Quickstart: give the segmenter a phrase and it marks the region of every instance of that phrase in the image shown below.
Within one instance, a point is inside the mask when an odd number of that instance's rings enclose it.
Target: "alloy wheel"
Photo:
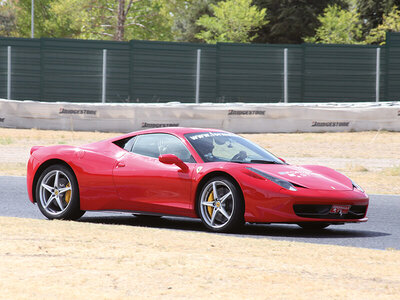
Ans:
[[[202,192],[200,200],[200,212],[205,223],[212,228],[215,229],[221,228],[227,225],[231,219],[234,213],[235,207],[235,203],[234,194],[230,186],[226,183],[222,181],[216,180],[212,181],[206,185]]]
[[[43,177],[40,183],[39,192],[39,200],[44,210],[50,215],[56,217],[66,211],[71,202],[72,194],[73,196],[71,180],[67,174],[60,170],[51,170]]]

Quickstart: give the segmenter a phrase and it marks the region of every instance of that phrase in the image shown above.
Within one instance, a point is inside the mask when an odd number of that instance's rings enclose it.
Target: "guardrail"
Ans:
[[[217,128],[239,133],[290,132],[324,132],[381,130],[400,131],[400,102],[394,103],[359,103],[337,104],[332,103],[306,104],[253,104],[239,103],[217,104],[185,104],[177,103],[155,104],[112,104],[74,103],[60,102],[52,103],[28,101],[0,100],[0,127],[87,131],[124,132],[150,128],[182,126],[182,127]]]

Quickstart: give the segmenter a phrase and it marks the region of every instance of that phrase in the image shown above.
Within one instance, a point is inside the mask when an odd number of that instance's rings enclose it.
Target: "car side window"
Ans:
[[[115,141],[113,143],[119,147],[124,149],[125,150],[130,152],[132,149],[134,142],[135,144],[136,136],[132,136],[134,137],[130,137]]]
[[[127,151],[131,152],[131,151],[136,139],[136,135],[135,137],[133,137],[126,141],[126,142],[123,148]]]
[[[172,135],[168,134],[144,134],[136,137],[131,152],[143,155],[152,157],[157,158],[161,155],[166,154],[174,154],[184,162],[190,163],[195,162],[191,154],[185,145],[176,137]]]

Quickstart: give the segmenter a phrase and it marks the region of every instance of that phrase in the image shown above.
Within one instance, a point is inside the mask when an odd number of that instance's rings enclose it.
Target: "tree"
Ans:
[[[16,14],[15,10],[9,2],[0,2],[0,36],[5,36],[7,37],[12,36],[15,34],[16,26]]]
[[[392,10],[393,6],[400,7],[400,0],[383,0],[379,1],[373,0],[356,0],[357,8],[360,14],[361,18],[364,22],[364,35],[368,35],[368,34],[372,29],[377,27],[378,25],[382,24],[384,15],[388,15]]]
[[[168,16],[162,15],[163,0],[118,0],[114,1],[106,0],[87,0],[89,3],[85,13],[86,15],[83,20],[83,24],[82,37],[94,39],[113,39],[119,41],[133,39],[162,40],[171,40],[172,38],[170,22],[168,20]]]
[[[202,30],[201,26],[196,24],[196,22],[202,15],[212,15],[212,11],[210,5],[218,3],[221,0],[200,0],[196,1],[178,0],[168,0],[164,1],[162,10],[164,15],[171,21],[171,28],[174,41],[189,42],[201,42],[195,36]]]
[[[127,17],[126,31],[126,36],[125,40],[135,39],[165,41],[172,41],[173,39],[171,28],[172,21],[171,20],[172,16],[163,14],[164,7],[168,0],[141,0],[141,2],[135,3],[132,6],[130,13]]]
[[[378,44],[382,45],[385,44],[386,32],[400,32],[400,11],[395,5],[387,15],[383,15],[383,19],[382,23],[377,26],[378,27],[372,29],[364,41],[368,44]]]
[[[312,43],[339,44],[359,44],[362,36],[362,25],[358,13],[354,10],[347,11],[342,9],[336,5],[326,7],[323,15],[317,16],[321,26],[316,29],[316,34],[312,37],[308,37],[304,39],[305,42]]]
[[[344,0],[254,0],[254,3],[260,8],[266,8],[268,12],[268,18],[270,22],[257,30],[258,37],[253,41],[263,43],[299,44],[303,42],[303,38],[309,36],[314,36],[316,28],[320,25],[317,16],[323,13],[323,10],[329,5],[338,4],[341,8],[346,8],[349,4]]]
[[[83,25],[84,13],[85,9],[87,5],[84,0],[56,0],[51,2],[47,10],[49,15],[49,19],[42,20],[37,17],[37,13],[35,8],[35,30],[39,23],[43,23],[43,27],[44,31],[39,36],[48,36],[58,38],[77,38],[81,34]]]
[[[51,3],[55,0],[44,0],[40,1],[35,1],[35,32],[34,30],[35,37],[55,37],[52,35],[51,28],[49,31],[48,24],[52,23],[53,18],[49,9],[51,7]],[[31,33],[31,0],[20,0],[12,3],[13,6],[16,12],[16,36],[23,37],[30,37]]]
[[[81,32],[79,24],[76,24],[76,20],[78,19],[82,9],[80,3],[85,1],[71,0],[43,0],[39,1],[35,1],[34,28],[35,37],[59,37],[72,38]],[[30,37],[31,33],[31,0],[20,0],[11,2],[14,10],[15,8],[16,16],[16,25],[15,36],[20,37]]]
[[[251,5],[252,0],[228,0],[211,6],[214,16],[204,15],[195,23],[206,28],[195,36],[209,43],[224,42],[229,42],[246,43],[252,41],[257,35],[250,35],[250,32],[259,27],[267,23],[265,19],[266,15],[266,9],[264,8],[260,10],[255,6]]]
[[[133,39],[168,40],[172,40],[171,27],[167,17],[161,14],[162,4],[168,0],[41,0],[35,2],[35,37],[79,38],[90,39],[105,39],[124,40]],[[16,36],[29,37],[31,30],[31,0],[18,0],[13,3],[16,13]]]

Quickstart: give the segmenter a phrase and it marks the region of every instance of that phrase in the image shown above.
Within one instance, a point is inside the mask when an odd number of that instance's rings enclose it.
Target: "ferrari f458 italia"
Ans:
[[[246,222],[259,223],[293,223],[305,228],[321,229],[330,225],[365,221],[369,199],[361,187],[344,175],[330,168],[314,165],[291,165],[261,147],[242,137],[229,132],[212,129],[174,128],[162,128],[140,131],[79,147],[65,145],[32,147],[28,164],[27,184],[30,201],[37,204],[43,215],[50,219],[78,219],[87,211],[119,211],[147,215],[167,215],[199,218],[209,230],[219,232],[233,231]]]

